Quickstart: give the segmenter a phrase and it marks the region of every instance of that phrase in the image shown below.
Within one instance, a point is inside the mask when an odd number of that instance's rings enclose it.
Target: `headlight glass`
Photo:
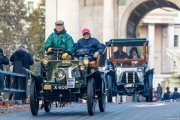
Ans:
[[[64,69],[60,68],[56,68],[54,71],[54,75],[57,80],[62,80],[65,76],[66,73],[65,73]]]

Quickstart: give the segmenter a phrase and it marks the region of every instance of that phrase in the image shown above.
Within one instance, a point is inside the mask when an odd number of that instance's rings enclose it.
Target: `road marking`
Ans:
[[[166,106],[170,104],[164,103],[143,103],[145,104],[141,103],[143,104],[132,105],[132,106],[137,107],[153,107],[162,106]]]

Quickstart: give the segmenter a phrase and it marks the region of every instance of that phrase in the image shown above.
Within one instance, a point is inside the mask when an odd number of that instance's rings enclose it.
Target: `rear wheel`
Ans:
[[[36,80],[32,79],[30,87],[30,107],[32,115],[34,115],[34,116],[38,114],[39,102],[38,98],[37,97],[37,92],[36,88],[35,81]]]
[[[51,106],[51,102],[50,101],[46,101],[45,99],[44,104],[44,109],[46,112],[50,112]]]
[[[106,103],[105,90],[105,84],[103,79],[102,79],[101,92],[101,98],[98,100],[99,106],[100,111],[103,112],[105,111]]]
[[[154,75],[150,74],[147,82],[148,82],[148,96],[146,96],[146,102],[152,102],[153,97],[152,96],[153,93],[152,92],[153,88],[152,90],[153,87],[152,84],[153,80],[153,76]]]
[[[108,88],[107,93],[107,102],[112,102],[112,78],[109,74],[107,77],[107,84]]]
[[[93,78],[91,78],[88,80],[87,91],[87,107],[89,115],[94,115],[95,111],[96,101],[95,94],[96,96],[95,89],[95,82]]]

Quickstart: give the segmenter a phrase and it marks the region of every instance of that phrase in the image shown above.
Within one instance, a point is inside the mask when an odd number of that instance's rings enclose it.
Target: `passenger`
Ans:
[[[7,54],[3,53],[3,49],[1,47],[0,50],[0,70],[3,70],[3,64],[6,65],[10,64],[9,63],[9,60],[6,55]]]
[[[130,56],[129,54],[128,59],[140,59],[140,54],[139,56],[138,51],[136,47],[132,47],[130,51]]]
[[[95,38],[91,37],[90,30],[88,28],[84,28],[82,31],[83,38],[82,38],[77,41],[75,53],[75,60],[80,59],[78,60],[83,60],[84,56],[87,55],[88,55],[88,59],[90,60],[94,60],[100,55],[98,54],[102,54],[104,50],[103,47],[99,41]]]
[[[138,51],[136,47],[132,47],[130,51],[130,56],[129,54],[128,59],[140,59],[140,54],[139,56]],[[129,66],[138,66],[143,65],[139,62],[132,61],[132,63],[129,63]]]
[[[128,58],[128,57],[127,53],[123,51],[123,45],[121,44],[118,45],[118,49],[115,53],[114,51],[114,59],[124,59]]]
[[[55,60],[57,59],[57,57],[55,53],[53,53],[52,48],[61,48],[67,51],[68,52],[63,53],[60,59],[64,60],[68,59],[68,60],[72,59],[72,55],[74,51],[74,42],[72,38],[67,32],[65,29],[64,24],[65,23],[61,20],[59,20],[55,22],[55,27],[54,32],[50,34],[50,35],[46,41],[44,45],[44,48],[47,52],[48,50],[48,59]]]

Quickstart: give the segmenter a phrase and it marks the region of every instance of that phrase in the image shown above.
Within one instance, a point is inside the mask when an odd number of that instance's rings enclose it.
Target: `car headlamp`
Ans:
[[[47,56],[46,54],[42,60],[43,63],[46,67],[49,61]]]
[[[57,80],[62,80],[65,76],[66,73],[65,73],[64,69],[60,68],[56,68],[54,71],[54,75]]]

